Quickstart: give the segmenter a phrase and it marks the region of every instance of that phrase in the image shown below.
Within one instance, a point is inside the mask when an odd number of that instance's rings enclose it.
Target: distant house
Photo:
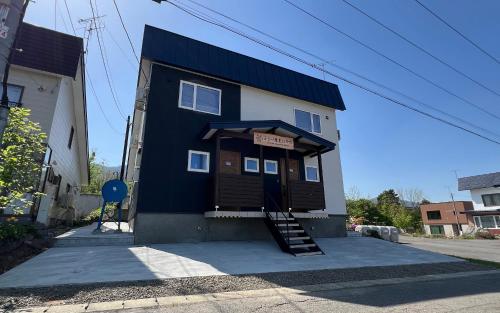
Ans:
[[[127,178],[134,187],[131,204],[130,217],[137,243],[221,240],[249,240],[275,238],[294,253],[315,246],[310,236],[324,237],[345,236],[345,221],[346,211],[336,125],[336,113],[346,110],[337,85],[259,60],[153,27],[145,26],[141,65],[144,73],[140,73],[128,165]],[[287,218],[279,214],[281,221],[270,217],[271,212],[286,212]]]
[[[486,174],[460,178],[458,180],[458,190],[460,191],[469,190],[473,204],[474,210],[466,213],[474,218],[473,220],[476,227],[486,229],[493,234],[500,234],[500,172]]]
[[[40,124],[42,129],[47,135],[47,149],[43,162],[43,171],[39,187],[40,191],[47,195],[30,211],[40,222],[45,223],[71,219],[77,212],[74,204],[79,194],[80,186],[87,184],[89,179],[87,124],[83,46],[83,39],[29,24],[23,23],[19,31],[19,36],[9,75],[8,95],[11,106],[19,106],[31,109],[31,120]]]
[[[461,232],[466,233],[472,231],[474,225],[471,216],[464,214],[473,210],[473,203],[469,201],[456,201],[454,202],[445,202],[424,204],[420,205],[421,216],[424,225],[425,233],[429,235],[440,235],[448,237],[452,237],[460,235]]]

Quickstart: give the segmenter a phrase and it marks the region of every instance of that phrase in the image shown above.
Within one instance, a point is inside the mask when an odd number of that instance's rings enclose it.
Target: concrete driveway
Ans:
[[[472,258],[496,262],[500,262],[500,240],[472,240],[450,239],[435,239],[416,237],[404,236],[400,236],[400,242],[412,247],[434,252],[466,258]]]
[[[349,237],[345,238],[325,238],[316,240],[326,255],[295,257],[280,250],[276,243],[271,241],[231,242],[210,242],[154,245],[148,246],[109,246],[52,248],[0,276],[0,288],[39,286],[51,286],[55,285],[162,279],[185,277],[295,271],[398,265],[461,261],[454,258],[378,239],[363,237]]]

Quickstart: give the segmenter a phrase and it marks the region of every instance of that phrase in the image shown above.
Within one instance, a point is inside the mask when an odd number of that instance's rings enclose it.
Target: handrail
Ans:
[[[265,193],[265,199],[264,204],[265,204],[264,208],[266,215],[272,219],[271,213],[274,212],[276,219],[274,219],[274,221],[275,225],[280,232],[281,234],[280,228],[276,225],[280,222],[278,219],[278,213],[281,213],[285,219],[284,219],[286,223],[286,240],[288,245],[290,244],[289,227],[289,223],[288,221],[289,215],[286,215],[284,211],[282,209],[277,203],[274,199],[269,193]],[[268,205],[267,207],[266,202],[270,202],[271,205],[274,206],[275,211],[270,211]]]

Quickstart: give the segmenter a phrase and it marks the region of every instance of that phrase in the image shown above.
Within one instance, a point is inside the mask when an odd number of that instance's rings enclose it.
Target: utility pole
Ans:
[[[16,46],[19,31],[28,5],[30,0],[0,0],[0,47],[1,45],[0,52],[2,58],[0,61],[0,65],[4,65],[3,70],[4,75],[2,84],[3,88],[0,106],[0,149],[3,147],[1,146],[4,132],[8,122],[9,108],[9,103],[7,91],[8,87],[8,78],[12,59]]]
[[[455,199],[454,201],[454,196],[450,188],[448,187],[452,201],[453,209],[456,220],[457,225],[457,229],[459,233],[459,235],[462,235],[462,231],[461,226],[459,222],[458,214],[456,208]]]

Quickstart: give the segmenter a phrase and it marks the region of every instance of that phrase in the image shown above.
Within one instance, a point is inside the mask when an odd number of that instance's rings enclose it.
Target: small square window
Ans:
[[[255,158],[244,157],[245,170],[246,172],[250,172],[259,173],[259,159]]]
[[[207,152],[189,150],[188,159],[188,171],[195,172],[200,172],[207,173],[209,172],[209,168],[210,154]]]
[[[24,88],[23,86],[8,84],[7,87],[7,94],[9,102],[9,106],[11,107],[15,107],[20,105],[21,103],[21,99],[23,94]]]
[[[277,161],[269,160],[265,160],[264,163],[265,173],[268,174],[278,174],[278,163]]]
[[[318,168],[314,166],[307,166],[305,167],[306,181],[316,182],[319,182],[319,179]]]

